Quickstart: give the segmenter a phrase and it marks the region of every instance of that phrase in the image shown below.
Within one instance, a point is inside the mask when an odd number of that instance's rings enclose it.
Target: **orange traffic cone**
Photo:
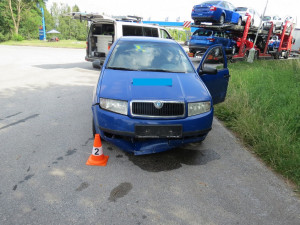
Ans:
[[[86,163],[86,165],[97,166],[106,166],[109,156],[105,156],[103,153],[103,151],[100,136],[99,134],[95,134],[95,136],[93,148],[92,153]]]

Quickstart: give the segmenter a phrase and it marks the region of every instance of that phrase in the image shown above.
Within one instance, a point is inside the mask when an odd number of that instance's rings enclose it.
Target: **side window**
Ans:
[[[161,29],[160,30],[161,34],[161,38],[167,39],[171,39],[170,35],[165,31],[167,30]],[[199,32],[196,34],[199,35]]]
[[[144,36],[154,37],[158,37],[159,36],[158,33],[158,29],[156,28],[147,27],[143,27],[144,32]]]
[[[224,37],[224,34],[220,31],[216,31],[214,36],[217,37]]]
[[[227,5],[228,4],[230,10],[234,11],[235,7],[230,3],[228,1]]]
[[[226,2],[222,2],[218,5],[224,8],[227,8],[227,4],[224,3]]]
[[[141,26],[137,26],[123,25],[122,30],[123,28],[123,36],[143,36],[143,31]]]
[[[205,60],[204,58],[204,62],[202,66],[202,70],[209,69],[223,69],[225,66],[224,62],[223,51],[221,47],[219,46],[210,50],[209,54],[207,54]]]

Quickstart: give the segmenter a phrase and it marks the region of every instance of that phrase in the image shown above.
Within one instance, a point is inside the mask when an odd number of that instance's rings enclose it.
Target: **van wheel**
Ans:
[[[100,61],[98,60],[94,61],[92,63],[93,68],[98,69],[100,69],[101,68],[100,63]]]

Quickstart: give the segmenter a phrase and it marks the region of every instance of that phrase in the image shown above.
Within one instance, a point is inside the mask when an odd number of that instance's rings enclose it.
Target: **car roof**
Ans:
[[[175,44],[178,43],[171,39],[166,39],[154,37],[138,36],[124,36],[120,38],[119,39],[119,40],[130,41],[134,42],[135,41],[145,41],[149,42],[166,43],[171,43]]]

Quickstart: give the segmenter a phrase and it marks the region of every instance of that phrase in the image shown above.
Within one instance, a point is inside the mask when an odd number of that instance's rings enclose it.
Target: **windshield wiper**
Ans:
[[[107,67],[107,69],[119,70],[132,71],[138,71],[135,69],[128,68],[122,67]]]
[[[158,72],[162,72],[177,73],[181,73],[183,72],[173,71],[162,69],[143,69],[140,71],[149,71]]]

